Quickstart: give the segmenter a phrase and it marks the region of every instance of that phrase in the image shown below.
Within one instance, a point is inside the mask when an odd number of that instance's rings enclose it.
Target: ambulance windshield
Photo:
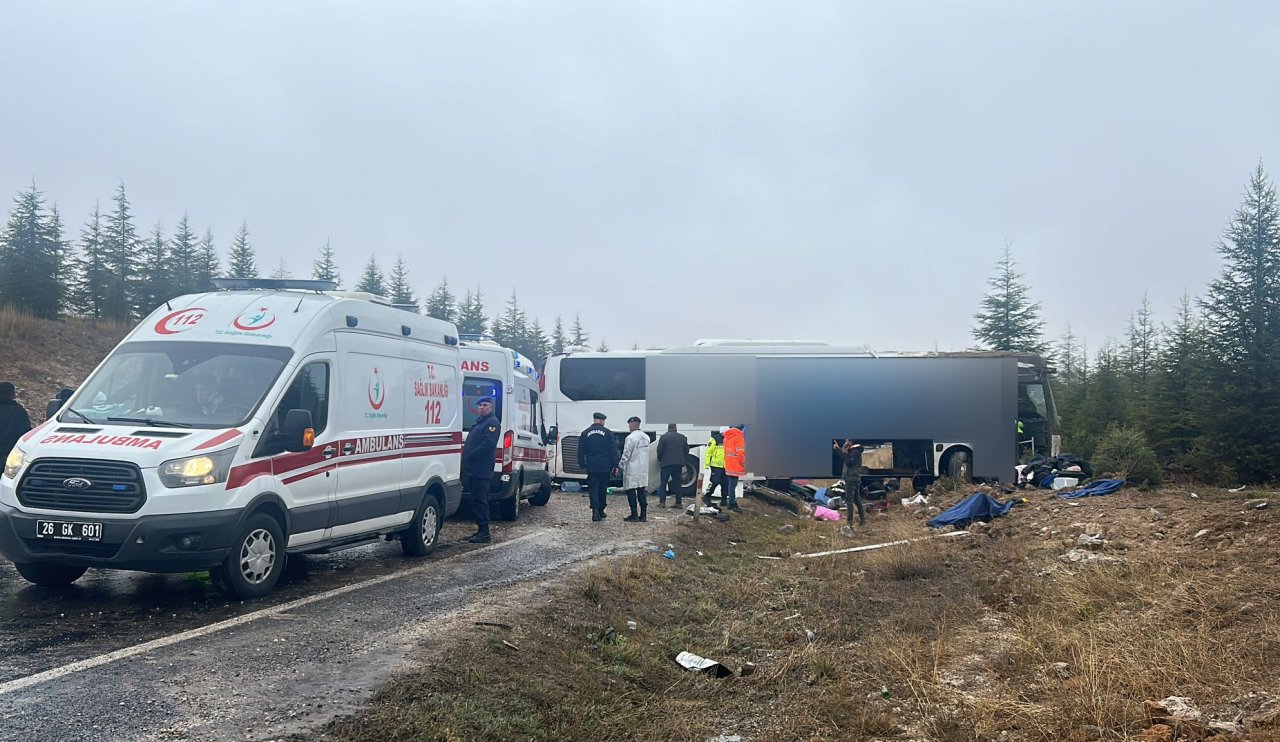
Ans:
[[[221,343],[167,342],[129,343],[118,348],[105,363],[76,393],[68,406],[59,417],[60,422],[108,423],[113,418],[125,418],[140,424],[144,421],[166,427],[225,428],[241,424],[249,418],[273,384],[292,355],[291,348]]]

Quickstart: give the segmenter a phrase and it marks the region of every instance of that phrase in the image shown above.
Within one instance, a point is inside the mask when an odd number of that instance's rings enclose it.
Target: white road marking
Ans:
[[[273,617],[304,606],[350,593],[361,589],[429,570],[454,557],[431,561],[409,569],[373,578],[256,611],[251,613],[124,648],[0,684],[0,696],[48,682],[69,675],[102,666],[120,660],[148,653],[158,649],[246,624],[262,618]],[[546,533],[534,532],[523,536],[458,554],[459,557],[502,548]]]

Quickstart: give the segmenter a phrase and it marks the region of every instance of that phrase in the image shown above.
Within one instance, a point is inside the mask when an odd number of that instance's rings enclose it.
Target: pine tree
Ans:
[[[586,348],[590,347],[590,340],[589,336],[584,329],[581,322],[580,315],[575,314],[574,322],[570,330],[569,346],[572,348]]]
[[[273,269],[270,278],[277,280],[283,280],[291,278],[292,275],[287,266],[285,259],[282,256],[277,266],[277,267]]]
[[[550,339],[550,345],[549,350],[551,354],[558,355],[564,353],[566,345],[566,339],[561,316],[557,314]]]
[[[115,208],[107,217],[103,231],[104,283],[102,312],[104,318],[121,322],[127,322],[136,315],[139,307],[137,285],[139,241],[133,222],[131,209],[123,183],[120,183],[113,199]]]
[[[1109,341],[1096,354],[1094,368],[1085,385],[1085,393],[1081,408],[1081,434],[1078,441],[1084,454],[1091,455],[1094,447],[1111,426],[1125,426],[1129,419],[1129,388],[1124,376],[1124,363],[1121,351],[1116,348],[1113,342]]]
[[[609,352],[610,350],[609,346],[608,346],[606,341],[602,339],[601,343],[599,345],[596,349],[597,352]]]
[[[106,267],[105,240],[99,204],[96,203],[92,214],[81,231],[80,246],[81,255],[74,260],[74,277],[71,294],[71,302],[75,310],[87,316],[97,319],[104,317],[105,298],[109,275]]]
[[[1124,369],[1129,383],[1132,417],[1130,423],[1144,433],[1148,430],[1150,379],[1155,370],[1159,351],[1159,331],[1155,324],[1148,295],[1144,293],[1141,305],[1131,316],[1127,330],[1127,341],[1123,350]]]
[[[169,252],[163,232],[162,224],[157,222],[153,229],[150,238],[143,243],[139,265],[140,277],[138,288],[138,301],[141,314],[148,314],[161,304],[172,298],[170,283],[170,267]]]
[[[516,292],[513,288],[511,296],[502,315],[495,318],[491,326],[491,332],[495,340],[505,347],[519,350],[527,345],[528,331],[526,314],[519,308]]]
[[[1242,482],[1258,482],[1275,478],[1274,465],[1280,458],[1280,219],[1275,188],[1260,162],[1252,175],[1242,202],[1217,247],[1224,263],[1221,275],[1211,283],[1202,302],[1210,351],[1209,384],[1211,417],[1207,421],[1213,449]]]
[[[982,345],[993,350],[1044,353],[1046,348],[1042,338],[1044,322],[1040,317],[1040,304],[1031,302],[1029,296],[1029,289],[1020,273],[1016,271],[1010,248],[1006,245],[1003,256],[998,263],[995,276],[987,282],[992,291],[983,297],[982,304],[983,310],[973,316],[979,322],[972,330],[973,337]]]
[[[170,291],[173,297],[195,293],[205,289],[200,283],[200,253],[196,238],[190,227],[188,215],[184,213],[176,228],[169,245],[169,258],[172,269],[170,273]]]
[[[355,290],[372,294],[381,297],[386,295],[386,283],[384,275],[376,262],[376,257],[371,254]]]
[[[48,261],[47,288],[41,291],[45,310],[49,314],[42,314],[42,308],[36,307],[36,314],[42,316],[55,317],[69,308],[71,284],[74,279],[74,259],[72,250],[64,235],[64,228],[59,209],[56,203],[51,206],[47,219],[43,222],[44,244],[43,257]]]
[[[1189,296],[1183,295],[1174,325],[1165,327],[1163,333],[1163,347],[1151,381],[1149,436],[1156,453],[1165,464],[1185,465],[1202,432],[1205,356],[1205,336],[1203,324],[1195,313]]]
[[[335,254],[330,242],[327,238],[318,258],[314,261],[312,278],[318,280],[330,280],[334,282],[336,287],[341,287],[341,276],[335,260]]]
[[[43,195],[33,182],[30,188],[15,195],[14,205],[0,238],[0,302],[41,317],[56,317],[60,307],[61,288],[58,279],[61,255],[60,221],[57,225],[58,233],[55,238],[50,218],[45,212]]]
[[[211,229],[207,229],[200,243],[198,257],[195,264],[196,268],[193,278],[193,291],[200,292],[214,291],[213,280],[219,276],[220,270],[220,262],[217,252],[213,234]]]
[[[526,341],[526,351],[522,351],[527,357],[536,362],[546,357],[550,352],[550,341],[537,318],[534,318],[529,325]]]
[[[248,239],[247,223],[242,223],[241,227],[235,235],[229,253],[228,259],[227,278],[258,278],[259,274],[256,263],[256,258],[254,250]]]
[[[389,297],[393,304],[404,305],[417,305],[417,300],[410,286],[407,270],[402,256],[398,256],[391,272],[387,286]]]
[[[460,334],[477,335],[485,335],[488,331],[488,320],[485,312],[482,291],[477,287],[474,291],[468,290],[459,306],[456,324]]]
[[[442,277],[441,281],[432,292],[426,302],[425,313],[429,316],[451,322],[459,322],[457,301],[450,289],[447,277]]]

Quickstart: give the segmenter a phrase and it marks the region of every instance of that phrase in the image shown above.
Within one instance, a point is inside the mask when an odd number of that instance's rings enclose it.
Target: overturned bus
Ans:
[[[939,476],[1013,482],[1017,458],[1039,453],[1058,455],[1061,433],[1049,381],[1053,370],[1036,354],[1005,352],[883,353],[811,343],[795,344],[712,341],[649,355],[646,359],[646,401],[650,421],[700,427],[745,424],[748,469],[752,476],[769,479],[839,477],[840,465],[832,445],[849,438],[865,445],[864,463],[869,477],[911,477],[919,485]]]

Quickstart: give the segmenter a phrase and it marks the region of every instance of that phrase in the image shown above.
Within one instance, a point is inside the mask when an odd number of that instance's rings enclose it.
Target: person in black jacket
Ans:
[[[16,392],[15,386],[9,382],[0,382],[0,450],[6,458],[22,435],[29,431],[32,427],[27,411],[15,400]]]
[[[657,456],[660,469],[659,506],[666,507],[666,499],[669,491],[674,495],[676,508],[681,508],[683,489],[681,485],[681,474],[687,458],[689,449],[687,437],[677,431],[677,425],[672,423],[668,425],[668,431],[657,440]]]
[[[851,526],[855,505],[858,515],[859,525],[865,525],[865,510],[862,494],[862,481],[863,467],[862,462],[863,446],[847,438],[842,445],[832,444],[843,465],[843,475],[845,496],[847,505],[847,518]]]
[[[604,426],[606,415],[597,412],[593,414],[593,424],[580,434],[578,452],[578,464],[587,474],[587,486],[589,491],[593,523],[605,519],[606,491],[610,474],[617,469],[621,456],[614,433]]]
[[[500,422],[493,414],[494,405],[492,399],[482,398],[476,403],[477,420],[468,433],[462,453],[462,474],[468,490],[472,510],[478,530],[468,541],[472,543],[487,543],[491,541],[489,526],[489,506],[488,499],[494,470],[496,449],[500,436]]]

